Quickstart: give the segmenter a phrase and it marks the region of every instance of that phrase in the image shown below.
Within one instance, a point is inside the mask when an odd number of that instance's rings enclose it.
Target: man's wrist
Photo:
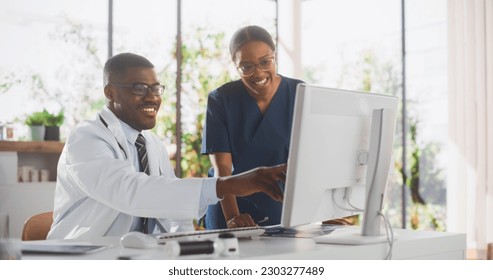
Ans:
[[[220,177],[218,177],[216,183],[216,195],[219,200],[223,200],[224,198],[224,189],[225,185],[224,178]]]

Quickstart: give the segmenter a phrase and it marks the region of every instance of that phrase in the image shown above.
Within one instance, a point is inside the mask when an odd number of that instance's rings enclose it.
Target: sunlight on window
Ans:
[[[77,1],[51,0],[0,0],[0,36],[7,39],[0,46],[0,123],[14,126],[14,140],[27,140],[27,128],[24,122],[28,113],[45,109],[54,113],[64,110],[65,121],[61,131],[63,140],[79,121],[94,118],[95,113],[104,105],[102,86],[102,67],[108,56],[108,1],[95,0]],[[387,199],[395,224],[399,225],[402,183],[408,185],[409,212],[416,213],[406,221],[410,227],[443,229],[446,185],[444,181],[447,161],[445,148],[447,121],[447,99],[446,0],[406,0],[406,38],[407,76],[406,97],[408,117],[406,146],[408,151],[408,182],[403,182],[398,170],[402,161],[402,126],[399,119],[396,149],[396,169]],[[401,19],[401,1],[389,0],[310,0],[302,1],[301,10],[301,65],[303,76],[299,78],[307,82],[326,86],[402,96]],[[276,37],[276,2],[268,0],[184,0],[182,4],[181,30],[184,56],[182,67],[182,113],[185,171],[191,176],[202,176],[210,164],[200,157],[199,150],[207,95],[211,90],[228,81],[239,78],[230,59],[228,47],[230,38],[237,29],[245,25],[260,25]],[[113,53],[133,52],[146,56],[155,64],[159,79],[167,87],[155,132],[169,144],[175,141],[177,61],[176,57],[177,1],[145,0],[141,1],[119,0],[113,2]],[[413,192],[421,193],[428,204],[424,209],[413,201]]]

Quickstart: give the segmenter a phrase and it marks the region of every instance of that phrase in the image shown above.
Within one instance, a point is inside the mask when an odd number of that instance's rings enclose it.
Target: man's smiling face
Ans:
[[[150,86],[159,84],[154,68],[138,67],[134,68],[128,68],[123,77],[117,81],[112,81],[105,87],[105,95],[110,100],[109,107],[112,112],[120,119],[136,130],[139,131],[151,129],[155,126],[157,114],[159,110],[162,101],[161,96],[156,96],[150,91],[144,96],[134,95],[132,87],[123,87],[111,83],[129,85],[134,85],[138,83]]]

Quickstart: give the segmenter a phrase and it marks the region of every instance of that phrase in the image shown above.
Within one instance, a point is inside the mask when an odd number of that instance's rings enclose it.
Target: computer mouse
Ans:
[[[135,232],[131,232],[127,233],[121,237],[120,241],[123,246],[127,248],[131,248],[146,249],[153,248],[157,247],[158,244],[156,238],[150,235],[145,234],[141,232],[133,231]]]

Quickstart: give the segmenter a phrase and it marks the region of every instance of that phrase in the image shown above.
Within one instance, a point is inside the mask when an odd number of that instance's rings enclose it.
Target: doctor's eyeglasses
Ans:
[[[160,96],[164,93],[165,87],[164,85],[156,84],[152,85],[148,85],[143,83],[125,84],[115,83],[111,83],[108,85],[113,85],[119,87],[132,88],[134,94],[138,96],[146,96],[149,91],[155,96]]]
[[[254,73],[257,67],[258,68],[263,71],[267,71],[271,70],[274,63],[275,59],[272,55],[272,57],[268,57],[261,60],[260,63],[256,64],[243,64],[237,67],[237,69],[240,75],[244,77],[248,77],[254,74]]]

